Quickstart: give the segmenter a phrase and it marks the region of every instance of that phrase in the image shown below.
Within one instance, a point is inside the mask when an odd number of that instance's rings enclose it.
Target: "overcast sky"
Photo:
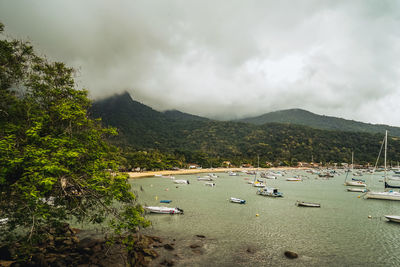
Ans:
[[[248,0],[204,1],[174,0],[112,1],[67,0],[27,1],[1,0],[0,5],[0,20],[6,26],[6,34],[31,41],[39,53],[53,60],[63,61],[80,70],[77,77],[78,87],[88,89],[92,98],[96,99],[124,91],[130,92],[133,98],[157,110],[174,109],[211,118],[228,119],[258,115],[272,111],[291,108],[302,108],[315,113],[374,123],[380,123],[400,126],[400,1],[368,0],[353,1],[341,0],[325,1],[321,0],[255,1]]]

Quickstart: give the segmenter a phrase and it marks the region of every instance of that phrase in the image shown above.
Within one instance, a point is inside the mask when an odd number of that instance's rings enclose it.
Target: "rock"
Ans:
[[[161,243],[163,242],[161,238],[156,236],[148,236],[149,238],[156,242]]]
[[[290,251],[285,251],[284,254],[287,258],[292,259],[298,258],[298,254],[294,252]]]
[[[157,252],[153,251],[155,250],[147,249],[146,248],[142,250],[144,254],[145,254],[152,257],[153,258],[159,257],[158,256]]]
[[[79,249],[88,248],[95,246],[97,244],[102,242],[101,240],[97,239],[95,239],[87,237],[87,238],[82,239],[79,243],[78,246]]]
[[[159,264],[163,265],[168,266],[173,266],[175,262],[171,259],[165,259]]]
[[[164,247],[165,249],[170,250],[174,250],[174,247],[170,244],[165,244]]]
[[[198,234],[199,235],[195,235],[197,236],[195,237],[204,238],[206,237],[203,235]]]
[[[192,249],[201,247],[201,245],[197,244],[194,244],[190,245],[190,249],[191,247]]]
[[[250,247],[248,247],[246,251],[249,253],[254,254],[255,253],[255,249]]]
[[[37,254],[32,256],[32,261],[34,261],[37,266],[47,266],[47,262],[44,255],[42,254]]]
[[[64,240],[63,243],[64,245],[68,246],[72,246],[74,242],[70,239],[66,239],[68,240]]]

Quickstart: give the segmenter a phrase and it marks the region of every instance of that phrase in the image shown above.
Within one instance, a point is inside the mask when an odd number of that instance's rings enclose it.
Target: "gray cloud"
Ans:
[[[10,1],[0,1],[0,19],[6,26],[6,32],[15,37],[31,40],[39,52],[55,60],[61,60],[79,69],[77,80],[79,86],[89,89],[93,98],[100,98],[125,90],[130,91],[134,98],[159,110],[173,109],[219,119],[246,117],[285,108],[303,108],[317,113],[376,123],[384,123],[400,126],[400,104],[400,5],[398,1],[321,1],[317,0],[301,1],[157,1],[43,1]]]

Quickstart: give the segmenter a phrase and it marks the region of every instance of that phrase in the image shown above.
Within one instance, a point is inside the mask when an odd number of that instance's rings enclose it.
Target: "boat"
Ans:
[[[146,209],[145,210],[151,213],[166,214],[172,214],[170,215],[177,214],[183,214],[183,210],[179,208],[175,207],[175,208],[170,207],[156,206],[146,206],[142,208]]]
[[[290,178],[286,178],[286,181],[302,181],[302,178],[298,177],[294,177]]]
[[[322,206],[318,203],[314,203],[301,201],[296,201],[296,204],[295,205],[303,207],[318,207],[318,208]]]
[[[209,182],[205,183],[205,186],[208,186],[213,187],[217,185],[214,183]]]
[[[197,180],[200,181],[212,181],[214,180],[210,177],[198,177]]]
[[[346,191],[353,192],[359,192],[363,193],[368,192],[368,189],[362,188],[357,188],[351,187],[346,189],[348,190]]]
[[[235,172],[230,171],[229,173],[228,171],[229,176],[239,176],[239,174]]]
[[[208,173],[210,174],[206,175],[212,178],[218,178],[218,176],[217,175],[213,173]]]
[[[351,172],[352,176],[354,175],[354,171],[353,169],[354,163],[353,165],[354,157],[354,152],[352,152],[352,158],[351,171],[349,171],[346,174],[344,185],[349,186],[361,187],[365,187],[367,186],[365,182],[366,181],[360,180],[362,179],[357,179],[353,177],[352,180],[351,181],[347,181],[348,176],[349,172]]]
[[[277,188],[270,187],[266,187],[261,189],[258,189],[257,193],[256,191],[256,194],[264,196],[275,197],[283,197],[283,193],[279,192]]]
[[[400,188],[400,186],[396,186],[390,185],[387,182],[387,167],[386,163],[387,159],[387,130],[386,130],[384,139],[382,145],[384,144],[385,145],[384,156],[384,185],[385,191],[379,192],[371,191],[366,193],[364,196],[365,199],[371,199],[390,200],[400,200],[400,193],[392,190],[389,188]],[[378,162],[380,153],[379,153],[377,162]]]
[[[189,184],[189,181],[187,180],[174,180],[172,181],[176,184]]]
[[[247,201],[238,198],[230,197],[230,202],[234,203],[245,204],[246,202]]]
[[[262,188],[266,186],[263,182],[257,181],[256,181],[252,183],[254,187],[261,187]]]
[[[160,200],[160,203],[168,203],[172,202],[172,200]]]
[[[400,223],[400,216],[396,215],[384,215],[385,218],[392,222],[395,222]]]

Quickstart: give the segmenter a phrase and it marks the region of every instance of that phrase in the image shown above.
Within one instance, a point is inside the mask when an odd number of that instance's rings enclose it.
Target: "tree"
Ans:
[[[6,233],[25,233],[27,240],[32,241],[45,225],[56,226],[67,220],[74,219],[83,222],[101,223],[107,220],[120,233],[126,230],[132,231],[141,226],[146,226],[150,223],[142,217],[143,209],[135,203],[135,195],[131,192],[127,177],[118,173],[118,151],[105,140],[107,136],[117,134],[113,128],[103,128],[100,121],[90,119],[87,111],[91,104],[86,90],[75,89],[74,70],[59,62],[51,62],[35,54],[31,45],[23,41],[2,39],[0,45],[0,218],[8,218],[8,223],[0,228],[0,237],[6,237]],[[0,22],[0,34],[4,27]]]

